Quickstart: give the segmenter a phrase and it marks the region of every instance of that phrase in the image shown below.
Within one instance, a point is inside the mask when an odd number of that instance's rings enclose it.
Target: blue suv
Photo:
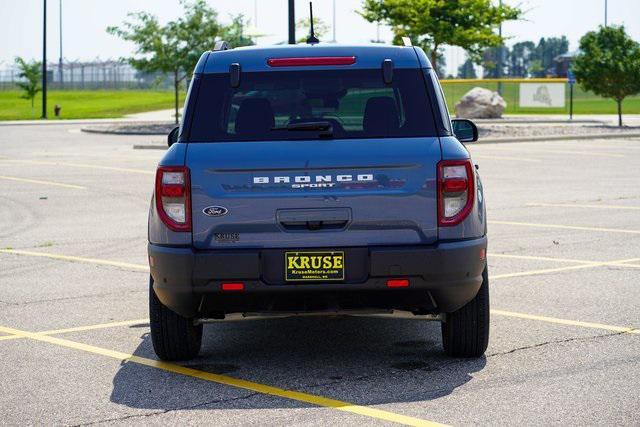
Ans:
[[[411,315],[441,322],[444,349],[450,356],[477,357],[486,351],[489,333],[489,299],[486,254],[486,215],[481,180],[463,143],[477,140],[477,128],[469,120],[450,120],[440,84],[424,52],[420,48],[376,45],[351,46],[315,44],[214,50],[203,54],[196,66],[185,105],[182,124],[169,135],[170,147],[158,166],[149,217],[150,311],[152,341],[157,355],[166,361],[194,358],[200,350],[203,324],[236,317],[302,315],[312,313]]]

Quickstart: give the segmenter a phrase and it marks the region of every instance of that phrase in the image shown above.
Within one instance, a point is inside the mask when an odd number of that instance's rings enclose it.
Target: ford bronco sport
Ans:
[[[329,313],[410,315],[441,321],[444,351],[454,357],[476,357],[485,353],[489,334],[489,299],[486,257],[486,218],[482,184],[464,143],[477,140],[477,128],[468,120],[450,120],[440,84],[424,52],[420,48],[389,46],[349,46],[315,44],[214,50],[203,54],[196,66],[185,105],[183,121],[169,136],[170,147],[158,166],[149,217],[150,311],[152,341],[157,355],[164,360],[192,359],[200,352],[203,323],[236,317]]]

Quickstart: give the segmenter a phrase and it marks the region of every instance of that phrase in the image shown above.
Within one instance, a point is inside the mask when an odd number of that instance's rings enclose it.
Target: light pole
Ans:
[[[503,62],[503,57],[504,47],[502,41],[502,20],[499,25],[499,35],[501,42],[499,49],[497,69],[497,76],[499,79],[502,78]],[[502,95],[502,82],[499,80],[497,89],[499,94]],[[502,0],[499,1],[499,6],[502,7]]]
[[[288,44],[296,44],[295,35],[295,0],[289,0],[288,3]]]
[[[604,26],[607,27],[608,23],[608,0],[605,0],[604,2],[605,6],[604,15]]]
[[[335,43],[336,43],[336,0],[333,0],[333,26],[332,24],[333,30],[333,38],[332,42]]]
[[[62,28],[62,0],[59,0],[59,47],[60,45],[59,52],[60,52],[59,57],[59,62],[58,66],[59,76],[60,88],[64,87],[63,86],[63,51]]]
[[[47,0],[43,0],[43,46],[42,69],[42,119],[47,119],[47,108],[46,104],[47,100],[47,48],[46,44],[47,38],[46,36],[47,32]]]

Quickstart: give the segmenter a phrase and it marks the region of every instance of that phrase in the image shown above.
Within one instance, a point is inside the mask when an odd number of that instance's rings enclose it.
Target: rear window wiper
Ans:
[[[333,128],[331,123],[327,121],[314,121],[312,122],[302,122],[290,123],[285,126],[279,127],[274,127],[270,129],[273,131],[284,131],[282,130],[291,131],[321,131],[320,136],[333,136]]]

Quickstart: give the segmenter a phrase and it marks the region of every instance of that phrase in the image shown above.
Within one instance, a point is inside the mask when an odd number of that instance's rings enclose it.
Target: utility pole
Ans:
[[[288,44],[296,44],[295,33],[295,0],[289,0],[288,3]]]
[[[59,44],[60,46],[59,53],[60,51],[58,68],[59,74],[59,78],[60,88],[64,87],[63,86],[63,50],[62,27],[62,0],[59,0]]]
[[[502,41],[499,49],[497,69],[497,76],[498,78],[502,78],[503,65],[503,57],[504,47]],[[498,92],[501,96],[502,94],[502,83],[500,80],[498,83]],[[502,38],[502,22],[500,22],[499,27],[499,37]],[[502,7],[502,0],[499,0],[499,6]]]
[[[336,0],[333,0],[333,26],[332,24],[333,30],[333,38],[332,42],[335,43],[336,43]]]
[[[43,46],[42,69],[42,119],[47,119],[47,108],[46,104],[47,98],[47,48],[46,44],[47,38],[47,0],[43,0]]]
[[[604,15],[604,26],[607,27],[608,23],[608,0],[605,0],[604,2],[605,6]]]

